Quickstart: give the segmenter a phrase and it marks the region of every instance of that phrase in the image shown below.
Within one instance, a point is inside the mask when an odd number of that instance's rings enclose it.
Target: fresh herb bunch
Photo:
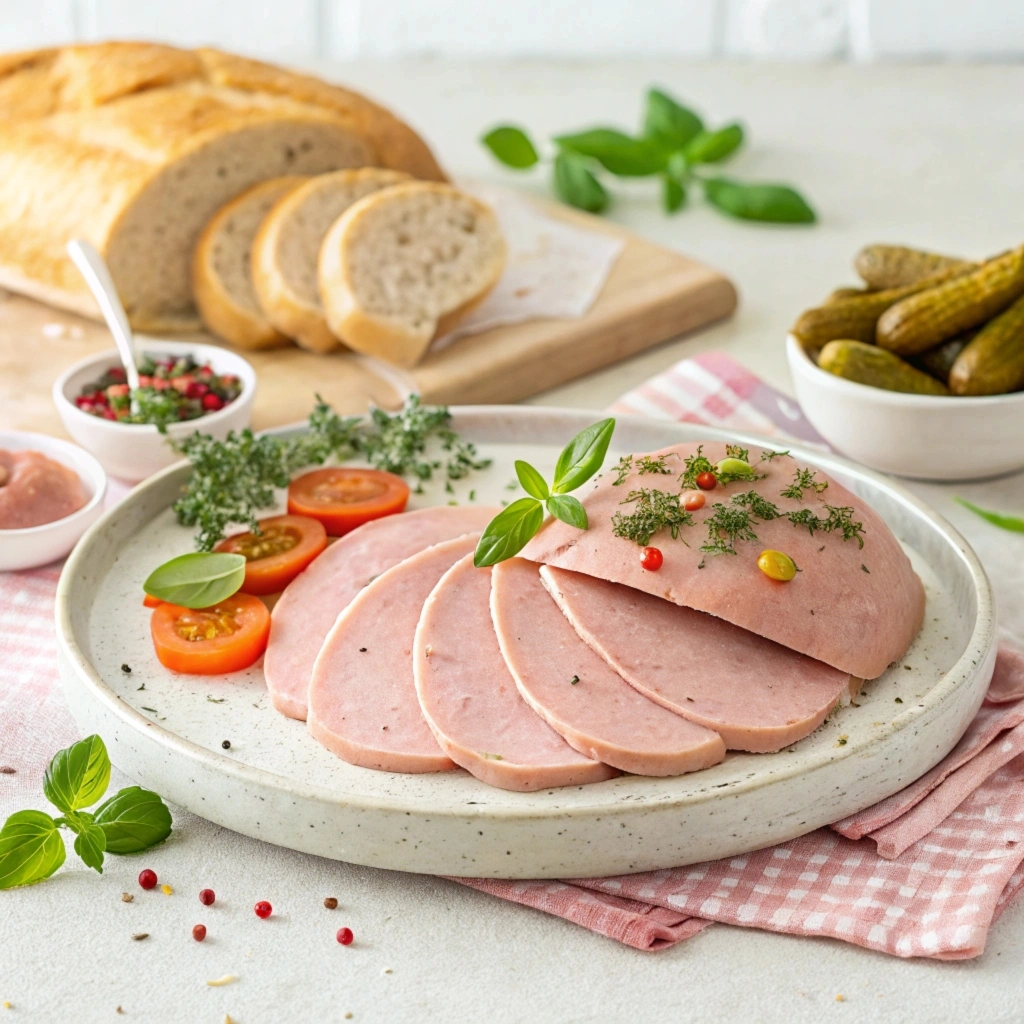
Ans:
[[[811,225],[817,219],[813,210],[799,192],[784,184],[743,183],[731,178],[707,173],[702,169],[729,159],[744,142],[744,129],[736,122],[711,131],[700,116],[658,88],[648,89],[642,127],[637,136],[610,127],[600,127],[554,137],[553,188],[562,202],[596,214],[606,210],[611,198],[598,176],[604,171],[618,177],[659,177],[661,185],[662,206],[668,214],[681,210],[694,187],[700,187],[706,201],[719,211],[740,220]],[[531,138],[518,127],[503,124],[488,131],[480,140],[503,165],[524,171],[538,165],[542,160]]]
[[[690,490],[697,489],[696,476],[706,472],[714,472],[715,466],[703,453],[703,445],[700,445],[694,454],[685,458],[683,471],[677,480],[682,488]]]
[[[859,548],[863,548],[863,524],[852,520],[854,511],[852,507],[836,507],[825,503],[824,508],[829,514],[825,517],[819,517],[810,509],[803,509],[788,513],[787,517],[794,526],[806,526],[812,536],[818,530],[828,533],[841,531],[844,542],[853,539],[857,540]]]
[[[538,531],[543,523],[545,510],[563,522],[585,531],[589,524],[585,509],[579,500],[566,493],[576,489],[596,474],[603,464],[615,426],[615,419],[609,418],[587,427],[573,438],[561,452],[557,461],[553,480],[550,486],[539,471],[525,461],[516,460],[515,469],[520,483],[529,496],[517,500],[501,511],[486,527],[475,550],[474,563],[477,567],[493,565],[517,554]]]
[[[341,462],[359,456],[376,468],[426,481],[442,468],[449,480],[460,479],[472,471],[486,468],[491,460],[478,458],[475,447],[460,438],[451,427],[451,416],[447,407],[425,407],[414,394],[395,415],[374,407],[368,417],[340,417],[319,395],[306,431],[295,436],[254,435],[252,431],[231,432],[223,442],[198,432],[174,444],[175,450],[192,461],[193,471],[182,496],[173,506],[180,524],[198,528],[196,544],[199,551],[209,551],[224,537],[229,526],[239,523],[258,533],[257,511],[273,506],[277,489],[285,488],[296,471],[334,459]],[[433,457],[427,450],[436,445],[442,455]]]
[[[680,527],[693,525],[693,515],[680,506],[680,494],[654,489],[641,488],[628,493],[622,504],[635,503],[634,511],[629,516],[617,511],[611,518],[612,533],[617,537],[632,540],[640,546],[646,546],[654,534],[664,528],[668,528],[673,539],[679,539]]]
[[[45,796],[61,813],[58,818],[34,809],[12,813],[0,830],[0,890],[36,883],[49,877],[61,867],[67,856],[60,830],[65,829],[75,834],[74,850],[86,865],[102,873],[105,854],[125,855],[144,851],[163,841],[171,833],[172,821],[169,810],[157,794],[137,786],[122,789],[91,812],[86,810],[104,796],[109,782],[111,766],[105,745],[99,735],[92,735],[57,753],[52,760],[44,777],[43,788]]]
[[[708,540],[699,548],[703,552],[714,554],[737,554],[735,547],[736,541],[748,541],[758,539],[752,527],[758,522],[748,509],[737,506],[714,503],[713,514],[704,521],[708,531]]]

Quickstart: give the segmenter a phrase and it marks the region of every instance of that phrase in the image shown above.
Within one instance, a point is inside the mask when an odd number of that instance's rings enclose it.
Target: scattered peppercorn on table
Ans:
[[[664,953],[642,954],[558,919],[435,878],[398,874],[326,861],[252,841],[175,808],[171,841],[136,858],[109,858],[102,877],[71,860],[47,883],[0,894],[0,1022],[66,1020],[71,1005],[80,1024],[119,1019],[163,1022],[304,1020],[504,1022],[673,1020],[692,1017],[702,1021],[945,1020],[990,1024],[1024,1017],[1023,908],[1011,908],[993,929],[985,956],[969,965],[898,961],[835,942],[719,926]],[[1021,244],[1024,230],[1012,215],[1024,201],[1024,137],[1007,129],[1018,122],[1024,67],[724,65],[674,62],[467,64],[435,61],[319,68],[382,98],[425,132],[453,173],[515,184],[479,147],[476,136],[500,119],[529,124],[543,137],[574,123],[633,123],[637,95],[652,82],[714,113],[741,111],[757,129],[757,147],[737,158],[736,173],[754,180],[796,180],[821,217],[814,228],[768,228],[728,222],[705,208],[669,219],[645,186],[623,193],[609,215],[642,234],[721,268],[737,282],[742,298],[736,317],[698,336],[672,343],[542,397],[535,402],[598,409],[682,357],[720,348],[776,387],[790,391],[782,343],[795,315],[853,277],[852,255],[868,242],[895,241],[978,260]],[[76,737],[57,685],[19,668],[16,702],[0,692],[0,768],[0,816],[41,803],[39,764]],[[964,532],[993,574],[1004,629],[1024,640],[1024,538],[995,530],[952,502],[953,488],[915,484],[913,488]],[[1024,481],[1016,477],[958,488],[955,492],[986,508],[1024,513]],[[28,713],[45,718],[59,738],[44,751],[9,739],[32,734]],[[0,605],[0,659],[13,632],[40,628]],[[766,550],[764,571],[784,575],[792,568]],[[132,783],[115,771],[112,789]]]

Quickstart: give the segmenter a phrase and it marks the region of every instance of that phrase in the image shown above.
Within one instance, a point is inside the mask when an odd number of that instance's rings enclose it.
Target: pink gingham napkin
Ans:
[[[459,879],[463,884],[559,916],[638,949],[658,950],[688,938],[713,922],[805,935],[829,936],[899,956],[965,960],[982,953],[990,926],[1024,884],[1024,654],[1005,645],[1000,651],[987,700],[958,746],[936,767],[905,790],[856,815],[785,844],[741,857],[615,878],[538,881]],[[722,353],[710,352],[681,362],[620,399],[611,410],[791,437],[825,446],[796,404]]]
[[[901,956],[965,959],[982,953],[989,927],[1024,884],[1024,654],[1007,647],[1001,649],[986,703],[957,747],[932,771],[900,793],[852,817],[788,843],[739,858],[616,878],[549,881],[458,880],[463,884],[559,916],[638,949],[659,950],[689,938],[715,921],[788,933],[830,936]],[[53,603],[60,565],[25,572],[0,574],[0,819],[37,799],[42,774],[53,753],[78,737],[57,683]],[[613,409],[725,426],[767,434],[779,433],[821,443],[794,403],[721,354],[707,353],[679,364],[620,400]]]

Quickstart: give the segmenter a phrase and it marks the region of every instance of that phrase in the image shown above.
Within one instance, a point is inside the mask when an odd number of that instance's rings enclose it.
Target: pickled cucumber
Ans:
[[[927,288],[943,283],[966,271],[953,267],[925,280],[902,288],[871,292],[847,298],[838,298],[822,306],[805,311],[790,329],[807,350],[814,351],[834,339],[855,340],[869,343],[874,341],[879,317],[897,303]]]
[[[881,314],[877,324],[876,343],[883,348],[904,357],[926,351],[967,330],[984,323],[1003,311],[1024,293],[1024,245],[986,262],[976,269],[902,299]]]
[[[967,268],[976,265],[960,258],[933,253],[905,246],[877,244],[865,246],[856,254],[853,267],[869,287],[880,289],[896,288],[916,283],[945,270],[956,268]]]
[[[873,345],[853,340],[831,340],[821,351],[818,363],[820,368],[847,380],[891,391],[919,394],[948,395],[950,391],[945,385],[928,374],[916,369],[898,357]]]
[[[949,385],[954,394],[975,396],[1007,393],[1024,388],[1024,296],[983,327],[957,357],[949,376]]]
[[[935,348],[909,358],[907,362],[948,385],[950,372],[957,358],[977,332],[972,331],[952,339]]]

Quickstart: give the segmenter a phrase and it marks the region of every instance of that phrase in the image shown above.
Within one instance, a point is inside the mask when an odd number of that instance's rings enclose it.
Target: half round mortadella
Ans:
[[[784,454],[762,459],[763,448],[752,447],[749,456],[761,478],[753,482],[736,481],[709,491],[705,507],[693,513],[693,525],[683,525],[674,540],[667,529],[659,530],[648,542],[661,550],[665,561],[657,572],[642,568],[638,543],[613,534],[613,516],[634,511],[629,492],[643,488],[679,493],[678,475],[700,446],[713,464],[727,456],[725,444],[715,442],[678,444],[651,454],[663,457],[668,474],[630,472],[619,485],[615,472],[606,472],[582,499],[590,525],[585,531],[551,519],[520,553],[524,558],[618,583],[715,616],[860,678],[873,679],[905,654],[923,622],[925,591],[900,543],[879,515],[862,499],[825,474]],[[710,535],[706,520],[719,513],[718,505],[735,508],[732,496],[751,491],[773,503],[783,515],[770,521],[754,520],[754,538],[735,541],[735,554],[712,554],[700,551]],[[862,524],[860,537],[792,523],[787,514],[804,510],[820,522],[829,520],[828,506],[850,509],[850,522]],[[791,582],[779,583],[758,570],[757,559],[764,549],[784,551],[801,570]],[[820,490],[805,486],[801,499],[781,493],[794,484],[798,468],[811,471]]]
[[[414,649],[414,676],[421,709],[441,748],[456,762],[484,782],[496,787],[521,792],[603,781],[618,774],[614,769],[574,750],[522,699],[502,656],[490,616],[491,568],[475,568],[470,553],[449,569],[426,600],[417,628]]]
[[[706,768],[724,759],[726,747],[718,734],[657,705],[628,684],[580,639],[542,585],[536,564],[514,557],[493,567],[490,611],[502,653],[524,699],[576,749],[589,756],[637,775],[670,776]]]
[[[412,656],[415,632],[424,603],[442,576],[457,561],[474,550],[479,534],[472,534],[429,547],[383,573],[357,595],[332,628],[315,663],[309,690],[308,732],[341,759],[363,767],[402,773],[425,773],[452,769],[457,766],[441,749],[422,715],[414,682]]]
[[[720,734],[729,749],[757,752],[777,751],[814,731],[849,690],[850,675],[722,620],[669,602],[634,589],[567,570],[545,566],[540,569],[541,580],[579,636],[619,674],[648,698]]]
[[[274,708],[286,716],[305,721],[307,715],[307,694],[314,664],[325,639],[341,612],[369,582],[406,558],[430,546],[483,528],[500,509],[470,506],[439,506],[393,515],[368,522],[333,543],[286,588],[272,611],[270,636],[264,662],[264,674]]]

